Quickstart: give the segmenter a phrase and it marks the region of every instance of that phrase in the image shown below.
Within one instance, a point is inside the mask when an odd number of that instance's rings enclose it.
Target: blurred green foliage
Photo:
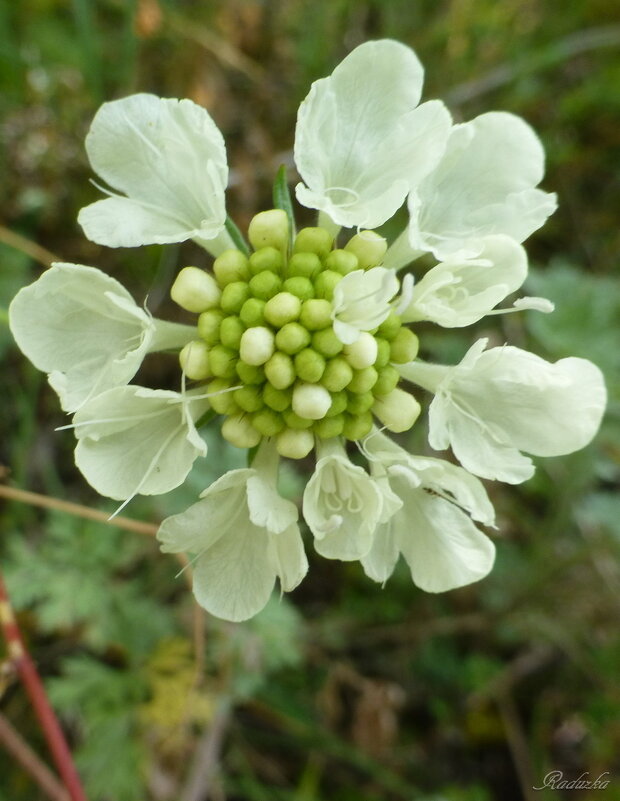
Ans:
[[[520,487],[489,486],[499,514],[498,559],[494,573],[481,584],[436,597],[416,590],[402,564],[384,589],[368,582],[357,565],[324,562],[311,555],[311,573],[290,599],[274,599],[258,618],[242,626],[194,619],[191,596],[171,557],[162,557],[150,538],[12,503],[2,503],[0,557],[26,638],[69,733],[91,801],[198,801],[190,783],[216,754],[209,798],[233,801],[391,801],[478,801],[559,798],[562,793],[530,790],[551,770],[562,770],[567,778],[611,772],[605,800],[620,799],[620,642],[617,625],[620,600],[620,356],[619,207],[620,13],[609,0],[577,0],[570,4],[525,0],[199,0],[0,0],[0,188],[3,216],[0,232],[0,342],[4,392],[0,455],[15,485],[110,511],[73,468],[71,434],[52,431],[65,421],[45,381],[12,346],[5,323],[8,300],[41,269],[6,238],[5,227],[70,261],[96,265],[119,278],[161,316],[175,315],[165,298],[172,274],[184,263],[205,263],[205,255],[192,245],[107,251],[85,240],[75,220],[80,207],[97,198],[83,150],[84,135],[99,103],[137,90],[190,98],[207,106],[226,137],[232,174],[228,211],[243,230],[252,214],[270,204],[271,182],[280,163],[290,164],[296,108],[313,80],[328,73],[346,53],[363,40],[390,35],[415,47],[427,70],[426,97],[443,97],[458,120],[497,108],[523,115],[541,135],[548,155],[547,190],[558,190],[561,209],[528,244],[532,270],[527,291],[554,299],[556,313],[511,315],[494,326],[485,320],[471,333],[424,331],[427,355],[448,362],[460,357],[477,334],[529,348],[552,360],[573,354],[594,359],[607,374],[611,409],[597,441],[582,453],[542,462],[534,479]],[[210,455],[170,497],[134,500],[129,514],[153,522],[188,505],[218,475],[241,464],[241,455],[209,434]],[[45,759],[48,755],[21,688],[9,678],[0,685],[0,710]],[[0,748],[0,801],[38,801],[42,794]],[[173,382],[175,371],[146,361],[141,381]],[[304,476],[290,467],[282,478],[286,496],[299,499]],[[427,449],[419,426],[406,443],[417,453]],[[590,798],[574,790],[566,798]]]

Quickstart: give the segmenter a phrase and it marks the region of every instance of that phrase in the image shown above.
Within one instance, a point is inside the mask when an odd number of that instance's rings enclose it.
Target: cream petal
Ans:
[[[365,271],[357,270],[346,275],[335,287],[333,300],[332,319],[336,336],[345,344],[352,344],[357,341],[362,331],[369,331],[381,324],[389,315],[392,308],[391,302],[399,289],[399,282],[395,271],[380,267],[376,267]]]
[[[302,581],[308,570],[308,562],[306,557],[300,532],[296,523],[279,533],[275,534],[269,533],[268,556],[275,572],[278,576],[282,590],[286,592],[292,591]]]

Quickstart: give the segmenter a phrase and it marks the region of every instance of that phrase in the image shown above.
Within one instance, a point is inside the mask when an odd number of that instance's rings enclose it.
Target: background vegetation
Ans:
[[[497,568],[483,583],[434,598],[415,589],[402,565],[384,589],[364,578],[360,566],[312,559],[310,574],[298,590],[243,626],[196,618],[189,593],[172,557],[160,555],[152,538],[12,502],[0,506],[0,560],[31,651],[66,727],[91,801],[319,801],[474,801],[592,797],[585,792],[533,791],[549,770],[561,770],[567,778],[610,771],[611,784],[600,798],[620,800],[620,638],[620,496],[620,281],[618,277],[620,162],[620,12],[607,0],[214,0],[19,0],[0,0],[0,192],[2,196],[0,295],[2,383],[0,456],[9,484],[110,511],[72,466],[72,434],[53,432],[65,420],[44,378],[16,351],[5,323],[7,305],[17,289],[37,276],[42,268],[13,241],[15,232],[71,262],[97,265],[118,278],[162,316],[174,314],[165,294],[177,267],[205,259],[192,245],[108,251],[85,240],[75,220],[80,207],[97,198],[83,150],[83,137],[100,102],[140,90],[193,99],[207,107],[224,133],[233,170],[227,208],[240,227],[269,203],[271,181],[280,162],[290,164],[295,112],[311,81],[328,73],[347,52],[366,39],[391,36],[415,47],[427,69],[426,98],[442,97],[459,120],[496,108],[523,115],[541,134],[548,156],[547,189],[559,191],[561,209],[527,245],[533,266],[529,290],[556,300],[555,315],[515,315],[466,333],[424,333],[429,357],[450,360],[461,357],[476,334],[530,348],[552,360],[571,354],[592,358],[605,370],[611,394],[610,412],[596,443],[574,456],[541,461],[536,477],[521,487],[489,486],[500,520]],[[129,515],[154,522],[189,504],[210,481],[239,462],[239,453],[212,440],[208,462],[198,465],[185,486],[166,497],[132,501]],[[22,689],[10,672],[0,643],[0,711],[46,760],[47,752]],[[37,801],[45,797],[0,748],[0,801]],[[141,380],[173,385],[175,369],[147,363]],[[291,469],[286,474],[287,493],[298,498],[305,477]],[[428,448],[416,429],[407,444],[418,453]]]

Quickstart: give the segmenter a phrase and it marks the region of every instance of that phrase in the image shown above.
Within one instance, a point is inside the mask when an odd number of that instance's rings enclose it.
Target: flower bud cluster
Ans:
[[[238,447],[255,447],[263,437],[274,437],[279,453],[290,458],[304,458],[313,448],[315,439],[340,437],[355,441],[370,433],[374,414],[391,430],[402,431],[412,427],[420,408],[413,397],[396,388],[400,377],[393,363],[404,363],[416,358],[418,339],[393,312],[374,332],[362,332],[356,342],[345,346],[333,332],[332,301],[335,287],[347,273],[376,266],[384,256],[383,240],[371,231],[355,235],[343,249],[336,249],[330,232],[319,227],[301,229],[289,250],[288,221],[285,212],[274,209],[257,215],[250,224],[249,237],[255,250],[248,256],[236,249],[225,250],[214,262],[212,275],[193,266],[182,269],[171,290],[172,298],[185,309],[198,313],[198,339],[185,346],[179,357],[184,374],[192,380],[207,380],[212,409],[227,417],[222,428],[223,436]]]

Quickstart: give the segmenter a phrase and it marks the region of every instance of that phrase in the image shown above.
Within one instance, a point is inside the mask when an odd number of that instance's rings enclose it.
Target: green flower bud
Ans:
[[[225,313],[232,314],[238,314],[246,301],[250,296],[250,288],[246,282],[231,282],[223,289],[220,302],[220,307]]]
[[[256,275],[250,280],[249,285],[252,295],[256,298],[266,301],[278,293],[282,282],[279,276],[272,272],[265,271]]]
[[[278,274],[282,271],[284,261],[281,251],[273,247],[264,247],[251,254],[249,258],[249,267],[250,273],[254,276],[266,271]]]
[[[288,388],[283,390],[277,389],[269,383],[266,383],[263,388],[263,398],[266,404],[273,410],[277,412],[282,412],[290,407],[292,399],[292,389]]]
[[[331,316],[332,308],[331,303],[325,299],[310,299],[303,302],[299,320],[304,327],[311,331],[316,331],[328,327],[332,322]]]
[[[370,366],[363,369],[354,371],[353,377],[347,387],[350,392],[362,394],[370,391],[374,386],[378,378],[378,374],[374,367]]]
[[[316,382],[320,380],[326,367],[325,359],[319,354],[311,348],[305,348],[296,355],[294,360],[297,376],[304,381],[311,382]]]
[[[214,260],[213,269],[218,285],[223,288],[230,283],[249,280],[250,276],[247,257],[241,251],[234,249],[227,249]]]
[[[189,266],[182,269],[177,276],[171,288],[170,293],[172,300],[185,310],[196,313],[200,313],[218,306],[220,301],[221,291],[213,277],[205,271],[193,266]]]
[[[327,417],[316,422],[313,427],[314,432],[319,438],[326,439],[336,437],[342,435],[344,424],[344,417],[341,413],[332,417]]]
[[[282,289],[287,292],[289,292],[302,300],[307,300],[314,297],[314,287],[310,279],[302,276],[294,276],[286,279],[282,285]]]
[[[273,437],[283,430],[284,424],[280,415],[270,409],[264,408],[254,414],[252,418],[252,424],[264,437]]]
[[[403,364],[413,361],[417,355],[419,350],[419,338],[409,329],[402,326],[390,344],[390,360],[396,363]]]
[[[351,366],[355,369],[362,369],[374,365],[378,352],[378,347],[375,339],[369,332],[361,332],[358,338],[355,342],[344,347],[344,355]]]
[[[372,414],[369,411],[359,415],[344,415],[343,436],[347,439],[353,441],[359,440],[366,436],[372,430],[373,422]]]
[[[265,379],[265,375],[263,367],[259,366],[250,365],[239,359],[235,366],[236,372],[239,377],[244,384],[262,384]]]
[[[205,342],[201,340],[194,340],[186,344],[179,353],[179,360],[181,368],[187,378],[194,380],[201,380],[209,377],[211,374],[209,367],[208,348]]]
[[[319,274],[322,269],[321,261],[315,253],[305,252],[299,252],[292,255],[289,261],[286,274],[290,277],[304,277],[309,279],[313,279]]]
[[[241,409],[247,412],[255,412],[261,409],[264,405],[261,391],[259,386],[244,386],[234,391],[233,396],[234,400]]]
[[[275,343],[278,350],[290,355],[297,353],[310,344],[310,334],[306,328],[295,322],[291,322],[283,326],[275,335]]]
[[[215,345],[209,351],[209,366],[211,371],[214,376],[222,378],[231,378],[236,375],[235,365],[238,357],[238,354],[232,350],[221,345]]]
[[[343,249],[337,249],[330,252],[325,261],[325,265],[326,269],[336,272],[343,276],[359,268],[358,259],[354,253]]]
[[[269,328],[262,326],[255,326],[245,330],[240,340],[239,353],[240,358],[246,363],[250,365],[257,366],[265,364],[271,357],[275,349],[273,332]]]
[[[248,230],[248,238],[253,248],[257,251],[268,246],[273,247],[281,251],[286,251],[288,247],[289,223],[287,215],[285,211],[281,209],[273,209],[261,212],[254,216],[249,225]]]
[[[328,357],[332,357],[343,351],[343,344],[338,338],[334,332],[331,326],[316,332],[312,336],[312,347],[323,356]]]
[[[311,428],[313,424],[313,420],[311,419],[301,417],[292,410],[290,409],[283,412],[283,418],[285,423],[289,428],[297,430],[302,430]]]
[[[387,243],[386,239],[375,232],[370,230],[363,230],[351,238],[345,246],[345,250],[355,255],[358,260],[359,269],[367,269],[376,266],[380,264],[387,250]]]
[[[264,313],[265,301],[258,298],[249,298],[243,305],[239,313],[239,317],[246,327],[260,326],[265,322]]]
[[[234,350],[238,350],[243,332],[245,331],[245,327],[239,318],[234,316],[223,318],[220,328],[220,340],[223,345]]]
[[[382,368],[388,364],[390,357],[390,343],[386,339],[375,337],[377,344],[378,351],[374,366],[377,368]]]
[[[326,388],[318,384],[312,384],[298,383],[293,390],[292,407],[293,411],[298,415],[303,418],[311,420],[317,420],[321,419],[325,416],[331,405],[331,396]]]
[[[233,414],[239,411],[233,397],[233,392],[227,390],[235,384],[230,380],[221,378],[217,378],[209,382],[208,389],[209,397],[208,399],[211,406],[218,414]]]
[[[261,437],[260,433],[252,426],[250,418],[244,414],[242,415],[232,416],[227,418],[222,425],[221,432],[223,437],[232,444],[240,448],[252,448],[259,444]]]
[[[219,342],[219,332],[222,320],[224,319],[223,313],[218,309],[212,309],[199,314],[197,325],[199,336],[209,345],[213,345]]]
[[[292,385],[296,377],[295,370],[292,359],[287,354],[276,351],[265,365],[265,373],[270,383],[277,389],[283,390]]]
[[[360,415],[370,410],[375,402],[375,398],[371,391],[357,394],[353,393],[348,396],[347,412],[353,415]]]
[[[310,453],[314,446],[314,435],[308,430],[294,430],[286,428],[276,438],[276,449],[281,456],[294,459],[302,459]]]
[[[293,250],[294,253],[302,253],[309,252],[314,253],[324,259],[331,250],[333,242],[333,237],[327,230],[319,227],[308,227],[300,230],[295,239]]]
[[[402,325],[401,319],[393,310],[386,319],[380,325],[377,330],[377,336],[390,341],[396,336]]]
[[[325,417],[330,417],[339,415],[347,409],[349,395],[343,389],[342,391],[331,393],[331,405]]]
[[[373,412],[388,429],[395,433],[403,432],[411,428],[419,416],[421,409],[420,405],[410,393],[398,388],[388,394],[377,398],[373,407]]]
[[[288,292],[280,292],[266,302],[264,311],[265,319],[275,327],[280,328],[287,323],[294,321],[298,318],[301,310],[301,302],[299,298]]]
[[[323,298],[331,301],[333,297],[335,286],[341,281],[343,276],[335,271],[325,270],[319,274],[314,283],[315,294],[317,298]]]
[[[349,384],[353,377],[353,370],[346,360],[342,356],[338,356],[327,362],[321,381],[321,383],[331,392],[339,392],[345,388]]]
[[[390,365],[387,365],[378,371],[378,377],[372,391],[375,396],[385,395],[391,392],[399,384],[400,376],[396,369]]]

